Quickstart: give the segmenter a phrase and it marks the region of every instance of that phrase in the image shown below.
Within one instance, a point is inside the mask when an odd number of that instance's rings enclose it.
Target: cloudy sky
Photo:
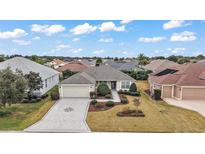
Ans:
[[[143,53],[148,56],[155,56],[183,55],[192,56],[200,54],[205,54],[205,21],[164,21],[166,20],[158,21],[124,20],[118,21],[90,20],[86,21],[82,20],[56,21],[36,21],[0,21],[0,54],[10,55],[12,54],[33,55],[31,54],[44,55],[69,56],[100,56],[123,57],[134,57],[141,53]]]

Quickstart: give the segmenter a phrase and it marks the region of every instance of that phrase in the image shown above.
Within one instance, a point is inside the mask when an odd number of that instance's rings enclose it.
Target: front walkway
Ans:
[[[61,99],[58,101],[56,103],[42,119],[36,123],[29,127],[24,130],[24,131],[29,132],[90,132],[90,130],[86,122],[86,120],[89,104],[89,100],[85,98],[69,98],[67,99]]]
[[[198,112],[200,114],[205,117],[205,100],[177,100],[169,98],[165,98],[164,101],[171,105],[172,105],[184,108]]]
[[[111,93],[113,98],[111,99],[95,99],[99,102],[103,102],[112,101],[117,103],[121,102],[120,99],[118,92],[115,90],[111,90]]]

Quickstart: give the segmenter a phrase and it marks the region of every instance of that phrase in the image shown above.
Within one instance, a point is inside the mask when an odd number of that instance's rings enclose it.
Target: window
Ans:
[[[45,86],[47,89],[47,78],[45,81]]]
[[[128,81],[124,81],[122,82],[121,83],[121,89],[129,89],[130,85],[130,82]]]

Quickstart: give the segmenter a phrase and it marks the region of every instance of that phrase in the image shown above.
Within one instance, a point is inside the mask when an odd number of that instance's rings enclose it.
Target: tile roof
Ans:
[[[70,62],[61,67],[60,66],[57,70],[61,72],[66,71],[64,70],[69,70],[73,72],[81,72],[88,68],[88,66],[78,61],[74,61]]]
[[[155,73],[159,72],[167,68],[174,67],[176,67],[180,65],[176,63],[168,60],[164,60],[158,59],[159,60],[154,60],[150,62],[150,63],[145,66],[144,65],[144,69],[149,70],[151,70]]]
[[[172,74],[168,74],[160,76],[152,75],[149,78],[150,81],[159,84],[173,84],[181,86],[205,86],[205,79],[204,81],[205,75],[205,68],[195,63],[187,63],[189,64],[184,64],[180,66],[171,69],[175,69],[178,71]]]
[[[37,63],[33,61],[26,58],[20,57],[16,57],[12,58],[0,63],[0,70],[5,69],[8,67],[12,68],[10,69],[14,71],[17,69],[22,71],[24,73],[22,74],[27,74],[31,71],[33,72],[40,73],[41,78],[44,79],[48,78],[54,75],[59,73],[59,72],[53,69],[43,65]]]

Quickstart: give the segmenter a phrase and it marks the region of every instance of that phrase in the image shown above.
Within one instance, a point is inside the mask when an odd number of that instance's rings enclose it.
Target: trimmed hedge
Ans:
[[[107,103],[106,101],[106,106],[109,107],[113,107],[115,105],[113,101],[108,101]]]
[[[129,95],[134,96],[140,96],[140,92],[132,92],[124,90],[119,90],[118,93],[121,94]]]
[[[160,100],[161,98],[161,90],[159,89],[154,89],[154,99],[156,100]]]
[[[51,95],[51,99],[54,100],[58,100],[60,98],[58,90],[57,92],[52,92]]]
[[[9,111],[0,111],[0,117],[5,117],[11,114],[11,112]]]
[[[137,92],[137,87],[135,83],[132,83],[129,89],[129,92]]]
[[[108,94],[110,94],[110,90],[107,84],[103,82],[102,83],[101,82],[97,88],[97,91],[99,95],[104,96]]]
[[[91,103],[93,105],[97,104],[97,100],[92,100]]]

